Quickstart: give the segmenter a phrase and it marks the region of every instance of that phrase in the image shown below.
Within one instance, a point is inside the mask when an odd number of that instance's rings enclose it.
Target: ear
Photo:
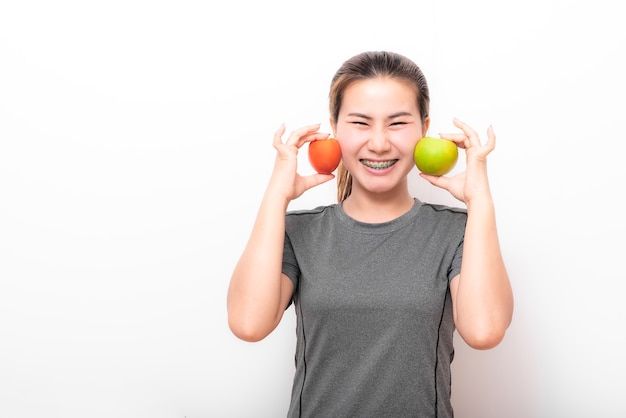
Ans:
[[[329,120],[332,131],[332,136],[336,138],[336,126],[334,121],[332,117],[330,117]]]
[[[430,123],[430,119],[431,118],[427,117],[424,122],[423,124],[422,133],[422,137],[425,137],[427,134],[429,127]]]

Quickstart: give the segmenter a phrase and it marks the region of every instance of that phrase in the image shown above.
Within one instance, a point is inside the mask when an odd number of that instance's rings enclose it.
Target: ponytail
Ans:
[[[343,202],[352,192],[352,176],[343,164],[344,163],[340,163],[338,167],[337,176],[337,199],[339,203]]]

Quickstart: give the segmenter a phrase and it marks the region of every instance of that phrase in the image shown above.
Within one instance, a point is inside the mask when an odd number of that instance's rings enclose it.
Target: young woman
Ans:
[[[260,341],[276,328],[286,308],[293,302],[297,318],[296,369],[288,417],[452,417],[450,365],[454,355],[453,336],[455,329],[467,344],[477,349],[490,349],[500,343],[512,319],[513,295],[498,241],[494,206],[488,182],[486,159],[495,146],[495,134],[490,127],[484,145],[471,127],[458,120],[452,121],[461,132],[441,135],[466,151],[466,171],[451,177],[421,176],[465,203],[465,209],[425,203],[410,195],[407,176],[415,166],[413,154],[417,141],[426,135],[429,124],[429,92],[425,77],[414,62],[397,53],[376,51],[359,54],[346,61],[333,77],[330,92],[330,120],[334,137],[341,143],[342,163],[337,171],[339,203],[302,211],[287,211],[289,202],[311,188],[334,178],[333,174],[302,176],[297,173],[297,153],[305,143],[329,137],[316,124],[295,129],[284,142],[285,126],[276,131],[273,143],[278,155],[248,243],[232,275],[228,295],[228,323],[235,336],[247,341]]]

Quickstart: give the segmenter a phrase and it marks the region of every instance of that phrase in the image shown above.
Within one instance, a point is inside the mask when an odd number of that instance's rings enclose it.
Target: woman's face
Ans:
[[[414,89],[407,84],[392,78],[375,78],[355,82],[346,89],[336,124],[333,128],[335,137],[340,141],[343,163],[353,177],[353,194],[360,189],[372,193],[380,193],[391,192],[407,185],[406,177],[415,165],[413,155],[416,142],[425,135],[428,127],[428,120],[422,125]]]

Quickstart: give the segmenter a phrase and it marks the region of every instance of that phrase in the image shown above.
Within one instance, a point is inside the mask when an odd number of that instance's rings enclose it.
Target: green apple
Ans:
[[[416,166],[422,173],[437,176],[445,175],[453,169],[458,159],[458,150],[457,146],[454,142],[442,138],[428,137],[424,137],[418,141],[414,151],[414,158]]]

